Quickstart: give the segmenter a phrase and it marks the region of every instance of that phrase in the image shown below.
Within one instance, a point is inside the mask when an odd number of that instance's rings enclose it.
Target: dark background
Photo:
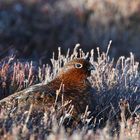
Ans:
[[[74,48],[76,43],[80,43],[82,48],[87,51],[93,48],[100,47],[101,51],[105,51],[110,40],[113,41],[110,53],[111,56],[117,58],[121,55],[129,56],[129,52],[133,52],[138,61],[140,58],[140,19],[140,0],[0,0],[0,58],[2,58],[9,55],[14,54],[19,58],[30,60],[39,60],[44,63],[47,62],[52,55],[52,51],[57,52],[57,48],[60,46],[62,48],[62,52],[66,52],[68,48]]]

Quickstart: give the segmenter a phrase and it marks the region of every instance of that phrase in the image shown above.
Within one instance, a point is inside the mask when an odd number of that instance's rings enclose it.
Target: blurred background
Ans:
[[[15,54],[18,58],[38,60],[42,63],[47,62],[52,55],[52,51],[57,52],[58,47],[62,47],[62,52],[65,53],[68,48],[74,48],[76,43],[80,43],[82,48],[87,51],[93,48],[100,47],[100,50],[105,51],[110,40],[112,40],[112,46],[110,52],[110,56],[117,58],[121,55],[129,56],[129,52],[133,52],[138,60],[140,60],[140,5],[140,0],[0,0],[0,59],[8,55]]]

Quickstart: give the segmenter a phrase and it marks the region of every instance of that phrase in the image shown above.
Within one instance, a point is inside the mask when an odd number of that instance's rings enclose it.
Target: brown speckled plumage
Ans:
[[[42,106],[49,107],[54,104],[56,97],[56,89],[57,91],[60,87],[60,85],[63,85],[63,87],[59,96],[61,99],[62,92],[63,94],[65,102],[66,100],[70,100],[73,102],[71,102],[74,106],[74,111],[76,114],[83,113],[85,111],[87,104],[90,108],[92,100],[91,99],[92,94],[91,91],[92,89],[90,83],[87,78],[88,77],[90,76],[90,73],[94,68],[89,61],[88,61],[84,59],[74,59],[66,64],[58,74],[58,76],[53,80],[47,84],[46,85],[40,84],[35,85],[28,88],[24,90],[14,94],[0,101],[0,105],[6,104],[8,100],[13,102],[17,102],[18,106],[23,105],[34,104],[40,107]],[[58,99],[59,102],[59,98]]]

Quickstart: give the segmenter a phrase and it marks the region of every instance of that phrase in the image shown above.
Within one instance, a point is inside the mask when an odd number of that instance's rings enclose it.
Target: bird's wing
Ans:
[[[13,100],[13,103],[16,99],[19,102],[27,102],[25,101],[33,102],[35,99],[40,98],[41,98],[42,95],[42,99],[44,94],[46,98],[51,97],[53,97],[54,99],[56,89],[54,89],[56,88],[48,85],[50,84],[45,84],[45,85],[41,83],[42,84],[38,84],[31,86],[30,87],[23,90],[15,93],[1,100],[0,101],[0,105],[7,103],[10,101],[11,103]]]

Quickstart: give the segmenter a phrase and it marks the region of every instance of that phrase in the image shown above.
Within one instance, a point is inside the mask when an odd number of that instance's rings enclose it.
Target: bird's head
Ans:
[[[76,80],[74,81],[79,80],[83,80],[90,76],[91,74],[91,70],[95,70],[95,68],[89,61],[85,59],[77,58],[78,59],[74,59],[70,61],[66,64],[65,64],[60,73],[60,75],[64,78],[62,79],[72,80]]]

